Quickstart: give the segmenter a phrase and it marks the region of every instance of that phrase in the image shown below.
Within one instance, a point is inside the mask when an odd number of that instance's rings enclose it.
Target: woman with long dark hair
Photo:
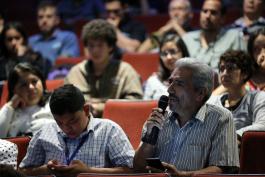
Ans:
[[[178,35],[174,34],[169,34],[171,35],[166,35],[162,40],[160,44],[160,54],[159,67],[158,72],[149,77],[145,85],[144,90],[144,99],[147,100],[153,99],[158,100],[161,95],[167,95],[168,79],[171,73],[174,69],[175,67],[175,63],[178,59],[189,56],[188,50],[187,50],[186,46],[183,41]]]
[[[28,63],[18,63],[11,71],[8,78],[8,92],[9,90],[8,102],[4,105],[0,111],[0,137],[12,137],[22,135],[30,135],[35,134],[37,130],[41,128],[43,124],[49,123],[54,121],[50,112],[48,104],[48,99],[49,95],[46,91],[46,87],[45,80],[41,72],[35,67]]]

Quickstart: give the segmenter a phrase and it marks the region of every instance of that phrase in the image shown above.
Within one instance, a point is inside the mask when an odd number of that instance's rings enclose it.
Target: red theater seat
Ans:
[[[106,103],[105,108],[103,112],[103,116],[104,118],[108,118],[119,124],[123,129],[129,138],[130,141],[134,148],[135,149],[137,148],[140,142],[143,125],[146,120],[151,112],[152,108],[157,107],[157,101],[139,101],[119,100],[108,100]]]
[[[247,174],[265,174],[265,132],[259,131],[248,131],[250,132],[245,132],[242,137],[242,140],[240,154],[240,173]]]
[[[132,65],[135,70],[140,74],[142,81],[143,82],[147,80],[149,76],[150,76],[155,72],[158,70],[159,62],[159,55],[156,53],[140,53],[142,54],[136,53],[125,53],[123,56],[123,61],[127,62]]]
[[[7,140],[16,144],[18,148],[18,155],[17,160],[17,164],[18,166],[23,159],[26,154],[28,145],[30,141],[30,137],[13,137],[12,138],[8,138],[4,139]]]

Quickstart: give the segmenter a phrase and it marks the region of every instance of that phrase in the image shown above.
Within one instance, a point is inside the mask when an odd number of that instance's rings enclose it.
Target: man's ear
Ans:
[[[206,88],[200,88],[199,90],[198,88],[196,100],[200,102],[204,100],[205,96],[207,91]]]
[[[83,109],[85,113],[87,116],[90,115],[90,106],[87,102],[85,105],[84,103]]]

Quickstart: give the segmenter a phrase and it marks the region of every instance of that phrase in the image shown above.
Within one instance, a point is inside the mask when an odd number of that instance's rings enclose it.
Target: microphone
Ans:
[[[152,145],[155,145],[157,141],[159,132],[159,128],[155,126],[154,126],[151,131],[150,135],[148,135],[146,134],[142,139],[142,141]],[[159,100],[158,103],[158,107],[162,109],[163,110],[162,114],[164,114],[166,109],[168,105],[168,97],[164,95],[162,95]]]

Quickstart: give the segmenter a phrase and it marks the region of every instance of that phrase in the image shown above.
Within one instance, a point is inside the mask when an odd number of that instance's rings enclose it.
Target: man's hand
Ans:
[[[79,160],[74,160],[68,165],[70,166],[59,164],[57,160],[52,160],[48,162],[47,166],[50,172],[55,175],[57,176],[68,177],[73,177],[80,173],[85,172],[89,172],[89,167],[81,161]]]
[[[153,127],[155,126],[159,128],[160,130],[164,122],[165,118],[166,117],[162,114],[163,110],[160,108],[153,108],[152,112],[149,117],[145,123],[145,127],[147,131],[147,134],[150,134],[151,132]]]
[[[163,171],[150,166],[146,166],[146,169],[150,171],[150,172],[157,173],[169,173],[172,175],[170,176],[176,177],[180,177],[184,175],[184,173],[178,170],[177,169],[174,165],[163,162],[162,163],[163,167],[164,165],[165,170]]]

